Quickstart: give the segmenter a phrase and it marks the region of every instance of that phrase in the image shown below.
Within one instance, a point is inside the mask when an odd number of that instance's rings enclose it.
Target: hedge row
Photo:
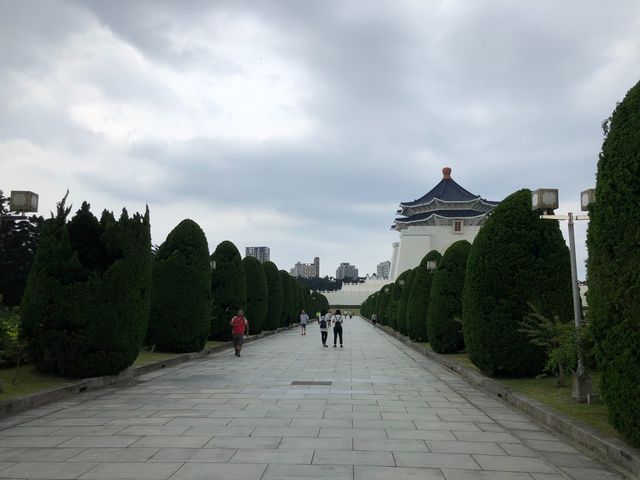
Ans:
[[[541,220],[539,213],[531,210],[531,191],[521,190],[506,198],[494,211],[480,230],[473,245],[463,241],[452,243],[443,256],[435,250],[426,254],[419,266],[400,275],[396,281],[385,286],[366,300],[360,308],[364,315],[377,314],[379,322],[406,334],[414,341],[429,342],[435,351],[446,354],[466,349],[472,361],[485,373],[496,376],[528,376],[540,373],[545,365],[545,350],[533,344],[522,331],[522,321],[533,306],[544,315],[570,321],[572,317],[569,253],[556,221]],[[428,268],[435,263],[435,270]]]
[[[263,265],[254,258],[242,259],[235,245],[228,241],[221,242],[210,257],[205,233],[194,221],[187,219],[175,227],[153,256],[150,240],[149,212],[129,216],[125,209],[117,221],[111,212],[104,211],[99,221],[91,212],[86,201],[70,221],[66,197],[57,205],[57,214],[43,223],[39,245],[31,268],[22,302],[22,334],[28,345],[32,358],[41,371],[73,377],[87,377],[119,373],[134,362],[144,341],[160,350],[175,352],[199,351],[205,346],[207,338],[226,340],[230,335],[229,321],[238,309],[245,309],[252,333],[258,333],[264,328],[274,329],[297,321],[302,308],[311,313],[329,308],[325,296],[311,292],[269,261]]]

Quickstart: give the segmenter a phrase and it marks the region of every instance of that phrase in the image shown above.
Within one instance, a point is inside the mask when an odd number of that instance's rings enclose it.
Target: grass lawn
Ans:
[[[0,380],[2,380],[4,390],[0,395],[0,400],[5,400],[26,395],[51,388],[60,386],[64,384],[73,382],[70,379],[56,376],[43,374],[38,371],[34,365],[25,365],[20,367],[15,384],[11,383],[16,370],[15,368],[4,368],[0,369]]]
[[[496,378],[495,380],[544,404],[593,427],[608,435],[620,437],[608,421],[608,408],[603,404],[597,404],[591,405],[575,403],[571,396],[571,378],[567,379],[568,386],[561,387],[557,385],[555,378],[551,377],[538,378],[531,378],[518,379]],[[480,371],[471,361],[465,353],[443,355],[450,358],[465,366],[478,372]],[[592,376],[594,392],[599,392],[599,374],[595,372]]]

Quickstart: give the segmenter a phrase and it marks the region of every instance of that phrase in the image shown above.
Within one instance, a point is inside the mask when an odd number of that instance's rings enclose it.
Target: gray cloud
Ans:
[[[388,256],[394,235],[386,230],[394,218],[396,202],[418,198],[439,180],[441,166],[452,165],[454,178],[471,191],[497,201],[520,187],[557,186],[568,207],[577,202],[577,192],[593,184],[601,137],[600,124],[638,78],[640,67],[640,5],[632,0],[517,3],[500,0],[480,2],[279,1],[251,2],[220,1],[0,2],[0,83],[0,147],[15,153],[19,139],[66,162],[68,182],[82,194],[99,196],[101,203],[150,202],[160,237],[181,219],[170,217],[177,202],[214,216],[228,209],[244,219],[241,227],[232,220],[209,233],[210,239],[228,237],[237,242],[271,243],[283,267],[319,254],[328,265],[357,260],[366,272]],[[256,210],[274,212],[292,220],[275,231],[249,232]],[[335,244],[326,233],[335,229],[361,239],[376,238],[377,246],[351,237]]]

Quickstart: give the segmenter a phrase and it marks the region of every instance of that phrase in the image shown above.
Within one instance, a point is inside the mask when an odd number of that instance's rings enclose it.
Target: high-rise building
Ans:
[[[297,262],[294,266],[290,271],[290,274],[295,277],[309,278],[320,277],[320,262],[319,257],[315,257],[313,263],[305,263]]]
[[[353,265],[351,265],[347,262],[342,262],[336,271],[336,279],[341,280],[346,278],[357,279],[358,277],[358,269]]]
[[[377,265],[377,273],[376,275],[378,279],[385,279],[389,277],[390,270],[391,266],[391,262],[389,261],[385,261],[380,263]]]
[[[256,247],[245,247],[245,257],[250,256],[257,258],[261,263],[263,263],[270,260],[270,248],[265,246],[260,246]]]

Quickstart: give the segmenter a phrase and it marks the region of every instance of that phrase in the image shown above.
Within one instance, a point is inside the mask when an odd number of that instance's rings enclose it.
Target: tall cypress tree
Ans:
[[[428,262],[434,261],[439,262],[442,256],[438,251],[432,250],[424,256],[414,275],[409,298],[407,310],[407,332],[409,337],[415,341],[428,341],[426,328],[428,307],[429,307],[431,286],[434,273],[428,269]]]
[[[266,275],[268,292],[268,300],[267,315],[264,327],[265,330],[274,330],[278,328],[280,324],[283,311],[283,292],[281,280],[277,267],[273,262],[268,261],[262,264]]]
[[[211,338],[218,340],[228,340],[232,337],[229,323],[238,310],[244,308],[246,304],[246,281],[240,253],[234,244],[229,241],[222,241],[210,257],[212,268],[211,274],[212,278],[211,282],[212,300],[213,304],[212,310]]]
[[[147,338],[147,342],[161,350],[176,352],[189,352],[198,351],[204,348],[210,330],[211,320],[211,282],[210,261],[207,240],[204,233],[198,224],[186,218],[172,230],[155,255],[153,263],[151,297],[151,305]]]
[[[399,276],[398,280],[404,280],[404,285],[400,287],[402,288],[398,311],[396,322],[397,330],[405,336],[407,332],[407,313],[412,284],[415,274],[415,269],[412,269],[405,272]]]
[[[634,447],[640,447],[640,275],[640,251],[638,247],[640,239],[640,82],[627,93],[624,100],[617,106],[610,119],[608,133],[602,147],[598,164],[596,191],[596,202],[591,209],[587,243],[589,252],[588,267],[588,292],[589,316],[598,354],[598,361],[602,374],[601,388],[604,400],[609,408],[609,416],[612,424]]]
[[[427,318],[427,334],[431,347],[438,353],[451,353],[456,352],[464,348],[464,340],[462,330],[462,298],[467,260],[471,244],[465,240],[461,240],[452,244],[445,252],[434,274],[431,290],[431,295]]]
[[[283,294],[283,303],[281,325],[279,326],[287,326],[292,323],[292,310],[291,306],[293,298],[292,278],[290,274],[284,270],[281,270],[278,272],[280,277]]]
[[[267,313],[268,296],[266,275],[265,274],[262,265],[259,260],[251,256],[247,256],[242,261],[246,279],[247,300],[246,304],[245,313],[250,325],[250,333],[255,334],[260,333],[263,329]]]
[[[463,328],[465,345],[471,360],[485,373],[495,376],[529,376],[541,373],[546,361],[544,348],[532,344],[522,329],[522,319],[531,313],[531,305],[548,318],[558,317],[565,322],[572,319],[572,301],[569,252],[559,228],[558,222],[540,219],[540,213],[531,210],[531,191],[524,189],[512,194],[502,201],[487,220],[476,237],[469,253],[463,297]]]
[[[65,206],[66,196],[58,205],[56,216],[44,222],[40,242],[28,280],[21,308],[23,333],[29,343],[34,361],[40,370],[73,377],[85,377],[119,373],[137,358],[147,327],[151,273],[151,254],[149,214],[129,216],[125,209],[117,222],[112,215],[103,215],[104,222],[97,222],[86,203],[68,224],[67,219],[70,209]],[[97,244],[95,232],[85,237],[86,231],[80,225],[91,225],[99,235]],[[84,244],[82,238],[90,239]]]

